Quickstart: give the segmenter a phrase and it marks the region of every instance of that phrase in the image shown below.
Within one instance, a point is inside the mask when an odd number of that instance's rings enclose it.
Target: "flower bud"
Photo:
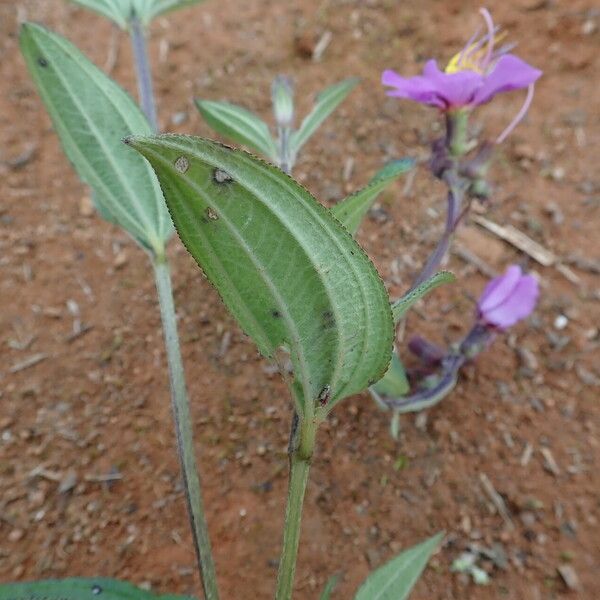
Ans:
[[[294,116],[293,87],[289,78],[280,74],[274,80],[272,86],[272,101],[275,118],[278,126],[285,127],[291,126]]]

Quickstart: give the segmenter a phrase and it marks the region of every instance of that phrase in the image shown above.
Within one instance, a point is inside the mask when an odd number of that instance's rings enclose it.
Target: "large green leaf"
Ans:
[[[271,135],[267,124],[251,112],[237,105],[225,102],[202,100],[195,100],[201,114],[208,124],[220,134],[233,140],[264,155],[272,161],[277,162],[278,158],[277,147]]]
[[[356,594],[355,600],[405,600],[409,595],[424,569],[432,554],[437,548],[443,537],[444,533],[440,533],[405,551],[369,575]]]
[[[158,595],[141,589],[128,582],[104,578],[70,578],[62,580],[46,580],[22,583],[16,583],[0,584],[0,600],[192,600],[188,597],[175,595]]]
[[[176,9],[194,5],[203,0],[71,0],[71,1],[106,17],[114,22],[123,29],[128,29],[131,16],[135,14],[145,26],[155,17],[159,15]]]
[[[390,360],[393,330],[389,301],[383,284],[374,266],[347,231],[303,188],[280,170],[242,151],[235,150],[204,139],[170,135],[132,138],[128,142],[148,159],[158,174],[173,219],[182,241],[220,293],[225,303],[265,356],[272,357],[282,347],[289,351],[294,369],[294,396],[301,415],[310,416],[317,407],[322,415],[338,400],[364,389],[383,375]]]
[[[359,78],[351,78],[328,87],[318,94],[315,105],[312,110],[304,119],[299,129],[292,134],[291,139],[292,151],[295,156],[299,150],[316,131],[319,127],[356,86],[359,82]]]
[[[92,63],[70,42],[38,25],[28,23],[23,25],[20,39],[23,55],[66,153],[83,181],[91,186],[94,200],[102,216],[119,224],[146,248],[160,253],[172,232],[172,226],[156,176],[145,160],[121,143],[122,138],[133,133],[151,133],[151,127],[142,112],[128,94]]]
[[[392,162],[385,166],[374,176],[366,187],[352,194],[332,207],[331,211],[346,228],[354,235],[357,231],[363,219],[379,194],[384,189],[401,175],[407,173],[414,165],[413,159],[400,159]]]

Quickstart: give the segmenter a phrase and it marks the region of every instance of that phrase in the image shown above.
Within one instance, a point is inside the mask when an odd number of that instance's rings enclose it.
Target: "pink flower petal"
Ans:
[[[479,311],[483,314],[501,304],[512,292],[522,276],[521,268],[517,265],[510,265],[504,274],[491,280],[487,285],[478,302]]]
[[[509,91],[525,88],[536,81],[542,74],[541,70],[536,69],[515,55],[507,54],[500,58],[490,74],[485,77],[482,85],[473,96],[473,104],[478,105],[489,102],[495,95]]]
[[[520,320],[529,316],[535,307],[539,293],[539,289],[538,284],[535,278],[531,276],[522,276],[510,295],[506,298],[504,302],[492,309],[483,313],[483,316],[486,322],[502,329],[507,328],[515,324]]]

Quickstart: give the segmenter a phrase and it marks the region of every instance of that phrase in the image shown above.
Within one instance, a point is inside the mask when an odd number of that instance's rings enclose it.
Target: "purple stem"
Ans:
[[[414,393],[400,398],[393,398],[386,396],[379,396],[380,401],[392,410],[406,409],[412,407],[416,410],[426,408],[436,403],[449,394],[456,384],[459,371],[466,362],[472,359],[487,348],[495,336],[495,330],[481,323],[477,322],[461,342],[457,349],[451,352],[441,360],[442,366],[438,380],[434,386],[421,389]]]
[[[412,406],[421,408],[425,408],[439,401],[451,391],[456,384],[458,373],[460,369],[466,360],[462,354],[451,354],[446,357],[440,378],[434,386],[420,390],[410,395],[397,398],[393,398],[386,396],[380,396],[380,400],[389,408],[393,410],[404,409]]]
[[[446,223],[444,232],[435,249],[428,259],[425,265],[418,276],[415,280],[411,289],[413,289],[434,275],[448,250],[452,236],[462,216],[461,211],[463,193],[461,188],[457,185],[450,184],[447,199],[448,206]]]
[[[154,131],[158,131],[158,125],[156,108],[153,90],[153,85],[151,72],[149,64],[144,30],[140,21],[137,16],[133,15],[130,20],[131,35],[131,39],[138,79],[138,89],[141,107]]]

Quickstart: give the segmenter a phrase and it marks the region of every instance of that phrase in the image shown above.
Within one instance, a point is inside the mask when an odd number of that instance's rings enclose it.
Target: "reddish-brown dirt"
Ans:
[[[321,432],[307,497],[295,597],[315,599],[331,573],[343,574],[333,598],[349,598],[367,573],[400,550],[444,528],[448,536],[412,596],[414,600],[600,598],[600,540],[599,267],[600,15],[592,0],[509,0],[492,7],[525,58],[544,70],[530,114],[500,150],[493,172],[495,191],[485,217],[504,225],[510,223],[558,255],[570,271],[542,266],[472,223],[464,228],[455,249],[465,248],[498,272],[511,262],[519,262],[539,274],[543,293],[536,315],[501,338],[466,371],[454,393],[423,417],[406,416],[398,442],[388,435],[388,419],[364,393],[341,404]],[[162,591],[198,593],[172,429],[164,349],[149,262],[128,238],[89,210],[88,194],[65,159],[18,51],[18,20],[34,19],[69,37],[100,66],[114,61],[111,74],[134,94],[135,83],[128,41],[104,20],[60,0],[3,0],[0,7],[2,92],[0,100],[0,581],[96,574],[125,578]],[[210,0],[200,6],[160,19],[152,26],[150,42],[162,129],[212,136],[192,105],[194,96],[238,102],[268,118],[270,80],[283,72],[294,77],[302,115],[316,91],[347,76],[361,76],[362,84],[307,146],[295,175],[326,204],[361,186],[384,161],[406,155],[424,157],[439,125],[432,110],[385,97],[377,78],[384,67],[415,74],[426,57],[450,58],[476,25],[479,1],[303,0],[297,2]],[[286,446],[291,406],[282,382],[269,371],[176,239],[170,246],[177,306],[215,557],[224,598],[265,598],[272,594],[280,542],[287,473]],[[400,181],[380,201],[388,219],[367,219],[359,237],[396,297],[405,290],[439,234],[443,219],[443,190],[422,167],[406,194]],[[465,330],[486,277],[454,252],[449,263],[460,283],[435,292],[409,319],[405,336],[419,331],[440,342],[457,339]],[[451,562],[471,544],[501,548],[507,559],[503,569],[481,562],[492,575],[489,587],[478,587],[450,571]],[[499,98],[475,116],[489,137],[503,129],[523,99],[518,93]],[[333,38],[319,63],[302,54],[326,30]],[[481,483],[486,476],[508,506],[509,518],[500,516]],[[568,564],[578,576],[579,590],[568,591],[556,569]],[[92,329],[70,341],[76,318]],[[14,373],[11,369],[38,354],[44,360]],[[567,318],[564,329],[555,327],[560,314]]]

